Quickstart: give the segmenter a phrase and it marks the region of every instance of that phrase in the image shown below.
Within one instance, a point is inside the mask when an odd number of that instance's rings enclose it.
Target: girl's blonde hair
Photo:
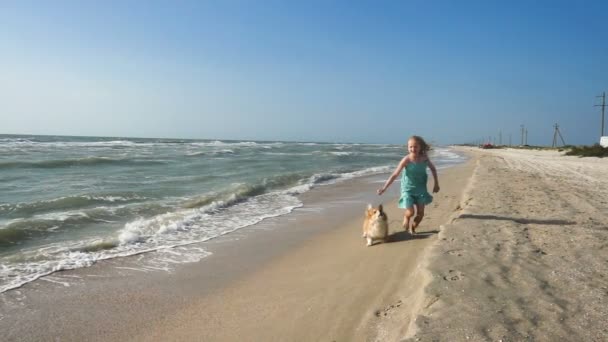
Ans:
[[[420,150],[420,154],[425,156],[430,149],[430,145],[426,143],[426,141],[421,137],[416,135],[412,135],[409,139],[408,137],[408,142],[413,139],[414,140],[419,144],[421,148]]]

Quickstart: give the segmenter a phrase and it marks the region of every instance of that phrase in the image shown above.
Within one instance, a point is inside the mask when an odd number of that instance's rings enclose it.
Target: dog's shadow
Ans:
[[[387,243],[399,242],[404,241],[412,240],[425,239],[439,233],[439,230],[434,230],[430,231],[425,231],[419,232],[412,236],[408,232],[404,231],[395,232],[389,235],[387,239]]]

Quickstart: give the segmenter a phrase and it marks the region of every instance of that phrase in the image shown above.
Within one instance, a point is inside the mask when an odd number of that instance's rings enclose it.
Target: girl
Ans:
[[[425,205],[430,204],[433,198],[427,191],[427,177],[426,168],[430,168],[434,181],[433,193],[440,191],[437,173],[435,167],[428,157],[429,146],[422,137],[417,136],[413,136],[408,139],[408,154],[400,162],[395,170],[381,188],[377,190],[378,195],[382,195],[404,169],[401,181],[401,197],[399,201],[398,207],[406,209],[404,217],[403,226],[411,235],[415,234],[415,230],[422,220],[424,216]],[[416,215],[410,229],[410,220],[416,212]]]

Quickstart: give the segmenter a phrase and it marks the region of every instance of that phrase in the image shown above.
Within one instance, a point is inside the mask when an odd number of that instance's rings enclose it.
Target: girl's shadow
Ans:
[[[389,235],[388,238],[388,243],[397,242],[411,240],[424,239],[428,238],[440,232],[437,230],[433,230],[431,231],[423,231],[419,232],[412,236],[408,232],[404,231],[395,232]]]

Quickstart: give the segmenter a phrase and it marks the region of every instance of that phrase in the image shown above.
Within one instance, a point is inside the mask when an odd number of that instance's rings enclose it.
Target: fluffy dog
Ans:
[[[363,225],[363,238],[367,238],[367,246],[371,246],[375,240],[382,240],[382,242],[386,242],[388,233],[388,219],[386,213],[384,213],[382,205],[379,205],[378,208],[373,208],[370,203],[367,208],[365,213],[365,217]]]

